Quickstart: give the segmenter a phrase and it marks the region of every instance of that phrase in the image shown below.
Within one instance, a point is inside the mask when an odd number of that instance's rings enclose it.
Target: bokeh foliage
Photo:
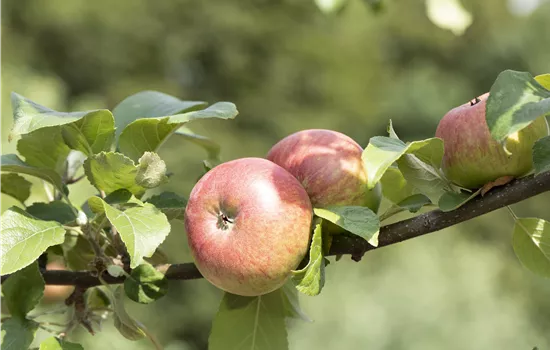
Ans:
[[[188,124],[192,130],[212,138],[222,146],[222,161],[247,156],[264,156],[276,140],[303,128],[328,128],[347,133],[365,147],[371,136],[384,135],[388,119],[392,119],[397,133],[406,141],[432,137],[438,120],[449,109],[488,90],[499,72],[507,68],[539,74],[549,72],[550,8],[548,1],[528,17],[513,16],[504,0],[462,1],[475,20],[462,37],[437,28],[427,19],[422,1],[388,1],[383,10],[375,15],[362,1],[353,1],[337,16],[327,16],[319,12],[313,1],[282,0],[208,1],[158,1],[8,0],[2,2],[2,153],[13,153],[16,144],[6,142],[12,122],[9,94],[11,90],[58,110],[112,109],[122,98],[142,90],[157,90],[189,100],[235,102],[241,114],[233,121],[204,121]],[[359,265],[346,258],[327,267],[327,286],[320,297],[302,299],[303,308],[315,323],[293,322],[290,332],[291,348],[446,349],[482,348],[521,349],[550,347],[550,282],[536,277],[519,265],[510,245],[513,221],[503,210],[444,231],[367,254]],[[150,306],[126,302],[130,313],[141,319],[168,349],[205,349],[212,320],[222,293],[203,281],[170,282],[168,295]],[[174,136],[160,151],[173,175],[163,189],[187,196],[202,170],[203,149]],[[85,348],[150,349],[148,342],[130,343],[107,326],[96,338],[80,331]],[[190,262],[183,225],[177,221],[163,246],[170,262]],[[549,193],[513,206],[518,215],[550,219]],[[93,193],[92,188],[77,184],[70,197],[77,204]],[[44,198],[42,188],[35,185],[28,204]],[[2,209],[18,203],[2,194]]]

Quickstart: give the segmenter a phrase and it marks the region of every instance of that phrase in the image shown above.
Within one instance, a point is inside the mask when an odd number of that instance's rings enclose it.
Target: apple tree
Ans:
[[[438,137],[410,142],[401,141],[390,120],[386,136],[375,136],[356,155],[366,179],[351,192],[360,201],[331,201],[330,196],[314,183],[334,178],[338,191],[348,190],[339,182],[346,173],[337,171],[338,158],[320,159],[325,173],[318,179],[292,169],[294,156],[308,148],[274,147],[267,160],[221,162],[218,143],[189,129],[186,123],[207,118],[234,119],[239,112],[231,102],[185,101],[156,91],[145,91],[126,98],[113,109],[66,112],[52,110],[14,92],[12,98],[14,123],[9,139],[17,140],[17,153],[1,155],[1,190],[21,203],[5,210],[1,218],[1,265],[3,305],[10,315],[2,319],[3,349],[29,349],[39,327],[52,335],[40,344],[40,349],[83,349],[71,336],[78,327],[96,335],[102,322],[113,322],[122,337],[132,340],[148,338],[156,349],[163,348],[155,334],[125,311],[125,300],[148,305],[163,297],[172,283],[205,277],[226,292],[220,302],[209,339],[209,349],[288,349],[286,318],[310,320],[299,304],[299,296],[318,296],[322,291],[331,266],[347,255],[358,262],[366,252],[431,233],[504,207],[508,208],[515,221],[512,243],[515,253],[525,268],[544,278],[550,278],[550,223],[540,218],[518,217],[508,206],[550,190],[550,138],[544,116],[550,113],[550,74],[533,77],[530,73],[506,70],[497,77],[488,96],[468,104],[459,112],[458,125],[451,120],[438,131]],[[191,194],[167,192],[151,195],[151,190],[170,180],[169,166],[159,157],[158,150],[169,137],[178,137],[203,147],[209,156],[203,162],[204,174]],[[169,234],[174,220],[185,221],[195,262],[168,262],[159,247]],[[61,309],[35,311],[49,286],[68,286],[72,288]],[[86,180],[97,192],[83,203],[73,203],[69,195],[73,185]],[[26,205],[35,186],[43,186],[50,200]],[[69,315],[67,324],[52,324],[41,319],[49,313],[63,313]],[[377,209],[376,190],[392,204],[382,212]],[[388,223],[390,218],[404,211],[414,215],[406,220]],[[283,175],[276,180],[261,173],[270,168]],[[264,202],[272,193],[277,200],[288,195],[288,202]],[[52,270],[49,263],[60,260],[66,269]],[[273,225],[284,216],[293,218],[280,228]],[[247,279],[261,268],[264,279]],[[328,133],[313,134],[312,140],[320,142]],[[298,249],[284,246],[295,239]],[[231,164],[239,164],[239,171],[231,173]],[[509,166],[512,158],[522,166]],[[249,178],[261,178],[260,182],[249,182]],[[248,201],[247,211],[239,206]],[[220,211],[210,216],[209,209]],[[215,226],[221,234],[212,234]]]

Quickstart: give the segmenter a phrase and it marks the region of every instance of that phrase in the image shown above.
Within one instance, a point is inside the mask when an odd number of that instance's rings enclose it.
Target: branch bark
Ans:
[[[334,236],[329,255],[350,254],[355,261],[359,261],[366,252],[377,249],[449,227],[535,196],[544,192],[550,191],[550,170],[537,176],[528,176],[514,181],[504,186],[493,189],[484,196],[476,198],[457,209],[450,212],[444,212],[436,210],[405,220],[381,227],[378,247],[371,246],[366,241],[359,237],[350,235],[344,235]],[[57,285],[76,285],[84,287],[90,287],[102,284],[99,278],[89,271],[77,271],[47,270],[42,273],[46,284]],[[155,266],[158,270],[164,273],[169,280],[186,280],[202,278],[201,274],[193,263],[185,263],[181,264],[169,264]],[[116,278],[104,273],[102,277],[105,282],[111,284],[124,283],[124,277]],[[1,276],[3,282],[7,276]]]

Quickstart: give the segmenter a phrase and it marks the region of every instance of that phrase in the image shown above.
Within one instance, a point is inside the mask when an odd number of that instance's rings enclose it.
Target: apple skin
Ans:
[[[448,179],[460,186],[471,189],[476,189],[501,177],[508,176],[519,177],[528,173],[532,168],[532,148],[536,140],[548,135],[548,126],[544,116],[537,119],[527,127],[508,137],[506,141],[506,149],[513,154],[507,155],[502,147],[490,134],[485,117],[486,101],[490,93],[485,93],[478,98],[455,108],[446,113],[438,125],[435,136],[444,140],[444,153],[442,168]]]
[[[376,213],[379,209],[381,198],[381,188],[378,183],[371,191],[367,187],[367,174],[361,158],[363,150],[353,139],[344,134],[332,130],[316,129],[309,129],[300,131],[287,136],[272,147],[267,156],[268,159],[281,166],[295,176],[302,184],[306,190],[314,207],[343,206],[366,206]]]
[[[313,214],[312,208],[308,195],[299,182],[289,173],[281,167],[265,159],[257,158],[243,158],[224,163],[215,167],[204,175],[193,188],[186,207],[184,221],[191,253],[199,271],[211,283],[224,291],[243,296],[254,296],[266,294],[282,286],[287,280],[292,270],[297,268],[308,250]]]

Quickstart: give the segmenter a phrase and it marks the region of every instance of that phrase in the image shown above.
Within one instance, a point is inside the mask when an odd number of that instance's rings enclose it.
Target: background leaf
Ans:
[[[371,245],[376,246],[378,245],[378,235],[380,226],[380,222],[378,216],[373,211],[366,207],[356,206],[332,206],[325,208],[314,208],[314,214],[343,228],[347,231],[356,235],[368,241]]]
[[[325,263],[323,254],[322,229],[322,221],[315,225],[315,227],[312,239],[309,255],[309,263],[301,270],[292,271],[292,280],[296,285],[297,290],[307,295],[312,296],[320,294],[325,282]]]
[[[84,350],[84,349],[81,344],[73,343],[69,342],[55,337],[49,337],[41,342],[39,350]]]
[[[107,217],[111,223],[117,230],[126,246],[131,259],[131,267],[134,268],[141,264],[144,256],[151,257],[157,248],[164,240],[170,231],[170,225],[165,215],[158,209],[150,203],[145,203],[143,207],[136,207],[130,208],[123,212],[111,206],[101,199],[96,197],[103,205],[104,210]]]
[[[496,140],[503,143],[508,136],[524,128],[537,118],[550,113],[550,91],[546,89],[534,79],[532,75],[526,72],[521,72],[510,70],[505,70],[499,74],[491,88],[490,93],[486,105],[486,121],[492,136]]]
[[[48,247],[63,243],[65,232],[64,228],[58,223],[53,221],[44,221],[34,218],[17,207],[11,207],[2,214],[1,219],[1,228],[0,232],[1,240],[1,273],[2,275],[14,272],[27,266],[37,259]]]
[[[106,110],[101,110],[86,114],[83,118],[74,122],[63,126],[61,132],[64,141],[71,149],[79,151],[89,156],[104,151],[110,151],[115,135],[115,123],[114,118],[111,112]]]
[[[164,274],[158,271],[151,264],[141,264],[131,271],[130,276],[124,280],[124,289],[127,296],[132,300],[139,303],[146,304],[150,303],[162,297],[167,293],[168,287],[168,281],[164,275]]]
[[[6,174],[2,174],[0,177],[1,182],[0,187],[1,193],[11,196],[21,202],[22,204],[29,198],[32,185],[30,182],[23,177],[15,173],[10,173]]]
[[[38,263],[33,263],[11,275],[2,285],[2,291],[8,310],[13,317],[17,317],[24,320],[28,312],[32,310],[39,302],[43,296],[45,284],[38,267]]]
[[[148,336],[143,325],[131,317],[126,311],[124,304],[124,295],[122,286],[116,286],[113,293],[110,289],[106,293],[110,300],[114,310],[114,314],[113,317],[115,326],[121,335],[130,340],[138,340]]]
[[[233,119],[238,113],[236,107],[233,103],[227,102],[218,102],[203,110],[189,112],[158,118],[153,118],[139,119],[131,123],[125,127],[120,136],[118,144],[120,151],[132,159],[137,160],[147,151],[156,152],[167,138],[169,136],[187,122],[198,119],[216,118],[223,119]]]
[[[286,317],[291,318],[300,319],[307,322],[313,322],[301,309],[299,302],[299,297],[298,292],[292,280],[289,280],[281,289],[282,295],[284,308]]]
[[[89,181],[97,188],[104,191],[108,194],[120,189],[126,189],[136,195],[140,195],[144,193],[145,189],[136,183],[137,167],[133,161],[129,158],[120,153],[110,152],[102,152],[88,158],[84,163],[84,167],[86,175]]]
[[[62,224],[66,224],[75,221],[77,217],[71,206],[62,201],[53,201],[48,203],[42,202],[37,202],[26,208],[26,211],[34,217],[41,220],[48,221],[56,221]]]
[[[47,181],[52,184],[60,191],[64,191],[64,186],[61,179],[60,175],[56,172],[50,169],[43,169],[34,167],[22,161],[17,155],[13,154],[9,154],[5,155],[2,155],[0,159],[0,167],[1,171],[4,171],[29,175],[40,178]]]
[[[167,216],[168,220],[183,220],[187,200],[173,192],[164,192],[158,195],[155,195],[147,199],[146,202],[152,204],[163,212]]]
[[[138,119],[143,118],[162,117],[204,108],[207,106],[207,102],[197,101],[183,101],[173,96],[156,91],[142,91],[128,97],[121,102],[112,110],[115,117],[117,139],[127,125]]]
[[[35,333],[38,328],[38,324],[36,322],[19,318],[9,318],[1,323],[2,335],[2,350],[19,350],[28,349],[34,338]]]
[[[212,329],[209,339],[209,350],[235,350],[239,349],[262,350],[281,350],[288,349],[288,344],[285,320],[285,310],[281,288],[273,292],[257,297],[246,297],[225,293],[217,313],[212,324]]]
[[[536,218],[518,218],[515,223],[512,242],[515,253],[518,258],[523,265],[534,273],[543,277],[550,278],[550,222]]]
[[[445,212],[451,211],[456,209],[460,207],[477,196],[477,195],[481,193],[482,189],[481,188],[474,192],[469,192],[463,191],[459,192],[445,192],[440,198],[438,202],[439,209]]]
[[[175,131],[175,135],[176,135],[180,138],[195,144],[203,148],[207,153],[207,158],[211,163],[215,163],[219,162],[220,158],[220,153],[221,149],[220,145],[209,138],[205,136],[199,135],[193,132],[193,131],[184,125]]]
[[[550,171],[550,136],[545,136],[547,137],[542,138],[535,142],[533,149],[533,162],[535,174],[539,174],[546,171]]]

